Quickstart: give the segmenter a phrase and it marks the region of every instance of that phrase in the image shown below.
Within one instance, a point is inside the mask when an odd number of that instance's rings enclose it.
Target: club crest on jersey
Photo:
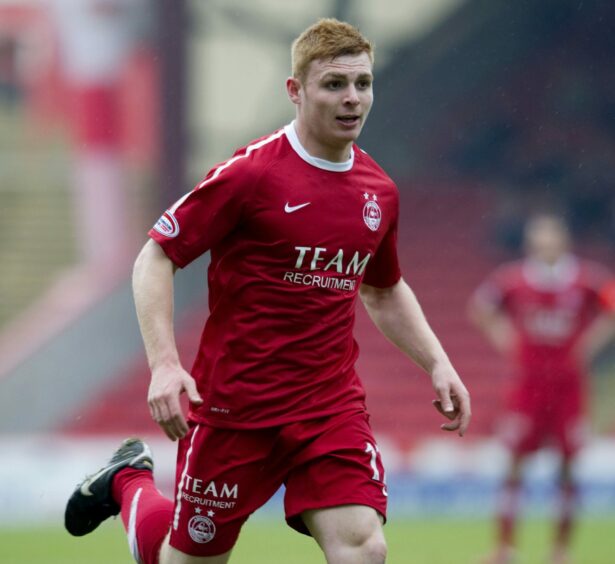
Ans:
[[[377,196],[375,195],[371,196],[364,192],[364,197],[366,201],[363,210],[363,219],[368,228],[373,231],[377,231],[380,225],[382,216],[381,210],[377,202]]]
[[[172,212],[166,211],[158,220],[154,226],[154,230],[158,232],[164,236],[170,238],[176,237],[179,233],[179,226],[177,221]]]
[[[188,521],[188,531],[191,538],[195,543],[204,544],[210,542],[215,537],[216,529],[214,522],[206,516],[200,515],[195,515]]]

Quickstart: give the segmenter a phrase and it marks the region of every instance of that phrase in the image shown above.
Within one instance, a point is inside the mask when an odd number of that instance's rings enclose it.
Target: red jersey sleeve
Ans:
[[[233,158],[213,168],[201,183],[179,200],[164,213],[149,232],[149,236],[159,244],[170,259],[179,267],[184,267],[219,243],[234,230],[240,221],[243,206],[246,200],[246,196],[255,185],[256,178],[246,154],[236,154]]]
[[[476,289],[472,296],[472,301],[480,307],[492,311],[504,309],[506,297],[506,271],[501,267],[489,275]]]
[[[599,311],[615,312],[615,282],[610,271],[602,265],[588,261],[584,263],[583,278],[587,292],[591,294],[593,306]]]
[[[380,288],[387,288],[392,286],[398,282],[401,277],[401,272],[397,252],[398,217],[399,213],[398,204],[395,205],[395,217],[379,246],[373,258],[369,263],[366,269],[363,281],[365,284]]]
[[[600,293],[600,297],[601,303],[603,308],[610,312],[615,313],[615,279],[605,285],[602,289]]]

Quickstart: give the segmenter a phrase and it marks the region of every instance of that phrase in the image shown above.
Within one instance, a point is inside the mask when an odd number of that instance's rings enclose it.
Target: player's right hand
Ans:
[[[148,393],[148,402],[150,413],[153,419],[162,429],[168,438],[174,441],[183,438],[189,430],[180,402],[180,395],[185,392],[191,403],[201,404],[203,400],[198,393],[194,379],[180,366],[171,368],[167,367],[158,369],[153,371]]]

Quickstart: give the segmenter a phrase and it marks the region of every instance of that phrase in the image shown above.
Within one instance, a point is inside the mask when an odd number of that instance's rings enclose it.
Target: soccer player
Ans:
[[[570,253],[570,236],[566,224],[556,215],[542,214],[531,218],[526,224],[524,236],[526,257],[522,260],[502,265],[479,286],[470,302],[470,317],[495,348],[510,359],[516,369],[507,401],[508,410],[502,430],[504,442],[511,451],[511,463],[504,483],[499,510],[499,541],[496,551],[487,561],[494,564],[506,564],[514,559],[514,529],[518,514],[523,462],[528,454],[543,446],[554,446],[562,457],[559,478],[560,499],[552,562],[566,563],[577,494],[571,470],[573,460],[582,445],[584,433],[586,367],[613,335],[615,324],[601,304],[600,289],[604,285],[607,273],[601,266],[581,260]]]
[[[170,207],[157,222],[134,267],[134,299],[152,375],[148,399],[152,416],[171,440],[179,440],[175,500],[167,500],[153,487],[151,452],[138,438],[123,443],[108,465],[79,485],[67,505],[65,524],[73,535],[87,534],[109,515],[121,513],[135,558],[142,563],[227,563],[243,522],[284,484],[286,520],[290,526],[315,538],[329,563],[383,563],[387,552],[381,524],[385,521],[387,493],[381,456],[367,419],[364,390],[353,366],[359,351],[352,335],[357,294],[380,330],[430,375],[436,395],[435,408],[448,419],[441,428],[464,435],[470,420],[470,396],[429,326],[411,289],[401,277],[397,256],[398,193],[391,179],[355,143],[373,103],[372,46],[355,27],[332,19],[323,19],[304,31],[292,45],[292,76],[286,80],[287,94],[297,110],[294,122],[239,149],[232,158],[214,167],[197,187]],[[208,281],[210,311],[192,372],[183,369],[173,340],[173,273],[210,249]],[[179,395],[186,392],[191,404],[187,421],[180,407]]]

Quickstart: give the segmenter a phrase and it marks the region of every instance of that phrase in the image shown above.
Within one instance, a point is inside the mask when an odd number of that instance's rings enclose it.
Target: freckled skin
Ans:
[[[352,143],[357,139],[373,103],[372,72],[372,64],[366,52],[358,55],[345,55],[329,60],[316,60],[311,62],[304,81],[292,77],[287,80],[287,91],[292,102],[296,105],[297,113],[296,128],[300,141],[307,151],[313,156],[337,162],[348,160]],[[343,122],[338,118],[353,116],[355,120]]]

